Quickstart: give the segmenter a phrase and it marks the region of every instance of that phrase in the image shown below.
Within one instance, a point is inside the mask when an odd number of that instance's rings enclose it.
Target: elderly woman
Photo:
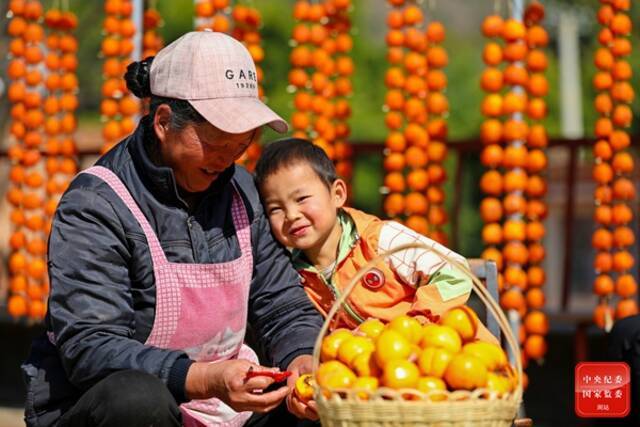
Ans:
[[[151,58],[130,65],[126,76],[127,86],[137,97],[151,97],[150,113],[142,119],[136,131],[75,178],[61,200],[54,218],[49,245],[49,269],[51,292],[46,320],[47,336],[34,341],[29,359],[22,365],[27,384],[26,420],[29,425],[155,426],[178,425],[243,425],[254,413],[266,413],[277,407],[285,399],[294,415],[313,417],[315,411],[290,396],[291,386],[299,374],[310,371],[312,347],[322,322],[305,294],[283,248],[274,241],[250,173],[234,164],[266,124],[280,132],[287,131],[286,123],[258,99],[256,68],[246,48],[231,37],[214,32],[194,32],[184,35]],[[247,377],[248,371],[283,369],[293,372],[286,385],[273,388],[270,376]],[[247,323],[253,328],[268,367],[260,366],[255,352],[244,343]]]

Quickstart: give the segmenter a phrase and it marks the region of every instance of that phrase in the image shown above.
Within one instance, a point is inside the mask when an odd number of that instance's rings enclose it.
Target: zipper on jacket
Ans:
[[[349,304],[346,300],[343,305],[347,314],[359,323],[365,322],[363,318],[359,316]],[[338,289],[333,284],[328,282],[321,276],[325,283],[327,285],[334,296],[336,302],[340,296]]]
[[[348,315],[354,320],[359,323],[363,323],[365,319],[358,315],[353,308],[349,304],[347,299],[343,304],[343,305]],[[333,283],[333,277],[331,277],[331,282],[327,281],[322,274],[318,274],[321,278],[325,284],[330,290],[334,296],[336,302],[340,296],[340,292],[337,288]],[[354,241],[351,246],[349,253],[351,253],[359,241],[361,237],[357,233]],[[348,253],[347,256],[340,262],[344,262],[348,257]],[[335,261],[338,262],[338,260]]]

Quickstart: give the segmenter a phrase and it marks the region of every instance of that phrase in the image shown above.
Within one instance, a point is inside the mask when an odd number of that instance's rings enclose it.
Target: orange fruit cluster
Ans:
[[[104,142],[101,151],[106,152],[110,149],[124,137],[132,133],[136,126],[135,117],[140,112],[140,102],[132,95],[128,91],[123,77],[127,66],[130,62],[134,47],[133,37],[139,29],[132,19],[133,7],[131,0],[106,0],[104,4],[105,17],[103,23],[103,32],[104,36],[101,46],[101,54],[103,58],[103,68],[102,101],[100,107],[100,111],[104,122],[102,132]]]
[[[143,20],[143,26],[142,49],[143,49],[142,58],[152,57],[156,55],[159,50],[164,46],[164,41],[161,35],[159,34],[158,29],[163,23],[162,17],[156,6],[156,0],[152,0],[146,4],[148,8],[144,11]],[[146,115],[149,111],[149,99],[144,99],[142,102],[142,115]]]
[[[9,5],[7,32],[10,37],[7,75],[11,80],[8,86],[8,98],[11,104],[11,119],[10,132],[13,142],[8,151],[11,164],[9,175],[9,188],[6,195],[11,207],[10,217],[11,233],[9,239],[10,253],[8,263],[10,279],[7,313],[16,318],[27,316],[34,320],[40,320],[45,316],[48,287],[46,269],[46,238],[49,225],[45,213],[51,203],[47,198],[47,191],[50,187],[45,177],[42,159],[42,154],[62,129],[71,126],[68,121],[61,123],[50,113],[44,114],[49,103],[42,95],[45,84],[51,84],[43,73],[45,31],[41,23],[45,17],[43,6],[39,0],[12,0]],[[63,67],[65,78],[56,80],[56,85],[71,90],[78,86],[73,71],[66,72],[74,66],[67,58],[60,66],[61,58],[56,57],[58,66]],[[74,16],[59,14],[56,23],[61,29],[75,26]],[[69,50],[77,46],[74,38],[63,40]],[[47,65],[53,60],[50,53],[46,60]],[[51,17],[47,13],[46,22],[50,22]],[[50,43],[50,38],[46,38],[46,43]]]
[[[445,199],[445,193],[442,187],[446,179],[446,173],[443,165],[447,154],[447,147],[446,143],[447,133],[446,119],[449,109],[448,101],[444,92],[447,85],[447,77],[443,70],[448,62],[448,54],[441,45],[445,37],[445,29],[441,22],[433,21],[427,25],[426,32],[428,46],[426,55],[428,70],[426,74],[426,79],[428,92],[427,99],[427,110],[428,116],[427,131],[429,138],[427,149],[428,166],[426,171],[429,178],[429,185],[426,192],[429,205],[427,220],[430,228],[428,236],[442,244],[447,245],[448,237],[444,229],[448,219],[447,211],[444,205]]]
[[[548,208],[544,198],[546,191],[546,179],[544,175],[547,169],[546,140],[539,140],[528,134],[527,145],[529,149],[524,167],[529,175],[526,189],[527,201],[525,234],[528,245],[528,263],[526,275],[526,288],[525,299],[528,312],[522,321],[520,337],[522,343],[525,362],[529,358],[539,360],[544,356],[547,346],[544,338],[548,331],[548,320],[546,314],[542,311],[545,301],[542,289],[546,278],[542,263],[545,256],[543,242],[545,227],[543,222],[547,215]],[[548,82],[545,74],[547,62],[544,50],[548,41],[547,35],[541,24],[545,14],[544,8],[539,2],[532,2],[525,10],[524,20],[527,33],[526,39],[529,50],[528,55],[532,60],[524,59],[529,78],[526,88],[529,99],[526,113],[529,119],[529,129],[545,129],[542,121],[546,114],[546,105],[544,98],[548,93]]]
[[[46,146],[46,157],[45,167],[48,178],[46,185],[47,200],[43,210],[48,218],[47,231],[50,226],[50,221],[61,196],[78,170],[77,149],[74,137],[76,126],[75,112],[78,106],[77,84],[72,86],[47,84],[47,97],[44,103],[44,112],[47,117],[45,122]],[[45,23],[47,27],[47,46],[49,52],[45,60],[47,68],[47,81],[51,83],[58,75],[62,82],[70,75],[75,75],[78,63],[77,56],[77,41],[73,33],[77,25],[77,16],[72,12],[67,10],[49,9],[45,16]],[[73,44],[64,40],[74,40]],[[67,25],[70,21],[74,25]]]
[[[541,311],[545,302],[544,291],[545,273],[541,265],[545,255],[542,240],[545,234],[544,220],[547,214],[547,206],[544,200],[547,188],[544,176],[547,166],[547,158],[544,150],[547,145],[546,130],[541,122],[546,115],[546,103],[544,99],[548,91],[548,83],[544,74],[548,61],[543,48],[548,44],[548,36],[541,24],[545,8],[536,0],[527,6],[522,20],[504,19],[498,15],[488,16],[482,23],[482,33],[491,40],[485,45],[482,55],[487,67],[481,77],[481,86],[487,93],[481,107],[483,113],[487,118],[481,126],[480,135],[484,147],[481,154],[481,161],[488,169],[481,178],[480,187],[487,197],[481,202],[480,211],[484,223],[482,237],[486,247],[482,258],[495,260],[500,271],[499,284],[501,293],[500,302],[503,309],[517,311],[523,321],[520,333],[520,341],[523,348],[523,365],[529,358],[541,359],[547,350],[544,336],[548,327],[546,315]]]
[[[288,76],[289,88],[294,94],[294,110],[291,117],[293,136],[310,139],[317,145],[324,149],[327,154],[336,164],[337,173],[348,181],[351,175],[351,148],[347,141],[351,131],[347,122],[351,114],[351,108],[347,98],[352,95],[352,85],[351,76],[354,71],[354,65],[349,53],[354,45],[349,32],[351,26],[349,15],[351,2],[347,0],[329,0],[319,3],[312,3],[306,0],[297,0],[294,6],[293,13],[295,22],[292,32],[292,48],[289,59],[292,67]]]
[[[198,32],[205,29],[211,29],[217,32],[229,33],[231,28],[231,24],[229,16],[229,11],[230,0],[198,0],[194,5],[194,11],[196,19],[195,28]]]
[[[385,77],[387,91],[383,108],[385,115],[385,123],[389,131],[386,138],[383,165],[385,174],[382,192],[386,194],[383,207],[387,217],[404,222],[407,226],[424,235],[430,235],[429,213],[429,194],[435,199],[435,206],[445,198],[436,186],[445,179],[444,169],[437,163],[429,164],[430,136],[428,118],[428,106],[444,113],[448,107],[446,98],[441,91],[434,91],[431,98],[427,81],[430,75],[433,83],[442,90],[446,84],[446,77],[441,69],[447,62],[446,51],[438,44],[444,39],[444,28],[435,22],[431,27],[438,31],[432,31],[431,46],[428,46],[427,33],[421,28],[424,24],[424,14],[419,5],[412,1],[389,1],[391,8],[387,15],[387,25],[388,31],[386,36],[388,68]],[[439,132],[446,134],[446,122],[438,119],[433,128],[440,127]],[[433,213],[444,213],[436,208]],[[433,185],[429,191],[429,183]]]
[[[408,400],[424,397],[435,402],[449,399],[448,391],[485,389],[488,395],[501,396],[514,390],[517,382],[515,371],[508,361],[506,354],[500,346],[474,339],[479,320],[474,312],[466,306],[461,306],[446,312],[439,323],[422,324],[417,319],[407,315],[398,316],[386,324],[377,319],[368,319],[355,330],[337,329],[322,339],[320,364],[315,374],[315,384],[328,397],[334,392],[343,393],[351,388],[361,400],[366,400],[380,387],[403,391],[402,396]],[[309,395],[308,388],[301,385],[299,393]]]
[[[329,19],[328,24],[330,36],[336,43],[332,55],[335,62],[335,71],[333,77],[336,88],[336,95],[333,100],[335,111],[333,117],[333,121],[335,137],[333,141],[334,159],[337,174],[341,177],[350,185],[353,172],[353,166],[352,162],[353,150],[348,140],[350,134],[350,130],[348,122],[351,115],[351,109],[349,99],[352,93],[351,79],[355,69],[353,60],[349,54],[352,48],[352,40],[350,35],[351,25],[350,13],[351,7],[351,0],[333,0],[324,5]],[[353,194],[350,190],[347,194]]]
[[[630,34],[632,29],[632,22],[628,12],[631,3],[625,0],[613,1],[602,1],[597,17],[601,27],[598,37],[601,46],[595,51],[594,62],[597,70],[593,80],[594,87],[598,93],[593,104],[598,114],[595,126],[596,143],[593,148],[594,162],[592,173],[596,186],[594,219],[597,225],[592,236],[592,245],[596,251],[594,262],[596,276],[592,289],[600,299],[594,311],[594,322],[601,328],[610,329],[614,318],[619,319],[638,313],[636,279],[631,272],[635,263],[632,248],[635,244],[635,232],[631,225],[633,218],[632,204],[635,199],[635,187],[633,183],[634,159],[629,149],[630,139],[628,130],[632,120],[632,111],[630,105],[634,98],[634,90],[630,82],[632,72],[630,64],[626,58],[631,52]],[[618,297],[615,303],[614,296]]]
[[[247,5],[235,4],[232,11],[233,27],[232,36],[243,43],[247,48],[251,55],[256,65],[258,88],[260,98],[264,99],[264,90],[262,83],[264,77],[264,73],[260,64],[264,59],[264,50],[261,45],[261,38],[259,30],[262,20],[260,13],[255,7]],[[261,153],[261,147],[259,141],[254,141],[250,145],[241,158],[236,162],[245,166],[249,171],[253,171],[256,163]]]
[[[155,56],[160,49],[164,46],[164,41],[162,37],[158,32],[158,28],[163,25],[163,21],[159,11],[156,6],[156,0],[151,0],[148,4],[148,8],[144,11],[143,20],[143,37],[142,42],[143,48],[142,59],[152,56]]]

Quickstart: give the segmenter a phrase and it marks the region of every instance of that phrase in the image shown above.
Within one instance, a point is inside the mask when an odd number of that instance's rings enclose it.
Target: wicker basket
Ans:
[[[324,427],[336,427],[357,426],[361,427],[422,426],[453,427],[469,426],[478,427],[504,427],[511,426],[522,399],[522,369],[520,351],[508,322],[503,312],[478,279],[463,265],[432,248],[420,243],[413,243],[400,246],[380,255],[361,268],[329,311],[315,345],[313,359],[313,371],[317,371],[320,361],[320,352],[322,341],[334,317],[355,286],[370,269],[385,258],[398,252],[409,249],[421,249],[434,252],[453,266],[464,272],[472,280],[474,290],[490,312],[495,316],[514,357],[516,365],[517,383],[515,390],[511,393],[500,396],[485,389],[449,392],[438,391],[425,394],[415,390],[395,390],[381,387],[374,392],[363,390],[321,390],[316,386],[315,397],[321,422]],[[430,399],[435,394],[445,394],[447,399],[436,401]]]

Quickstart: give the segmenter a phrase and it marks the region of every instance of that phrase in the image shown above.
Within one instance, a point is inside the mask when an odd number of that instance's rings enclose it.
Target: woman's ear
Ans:
[[[334,181],[332,185],[332,195],[336,204],[336,208],[340,208],[344,206],[347,200],[348,195],[347,192],[347,187],[345,181],[339,178]]]
[[[170,106],[166,104],[160,104],[156,110],[154,117],[153,125],[156,135],[161,143],[165,141],[170,128],[171,115],[172,113]]]

